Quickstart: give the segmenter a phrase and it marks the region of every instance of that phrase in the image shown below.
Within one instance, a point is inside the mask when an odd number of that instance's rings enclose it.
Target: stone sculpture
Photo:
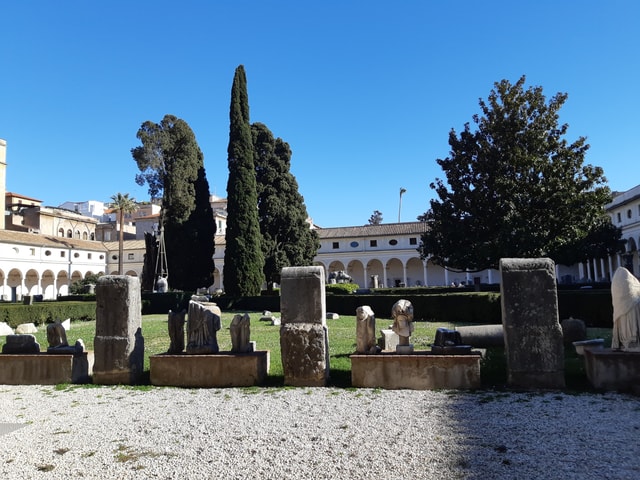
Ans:
[[[620,267],[615,271],[612,281],[611,288],[613,308],[613,328],[611,349],[640,352],[640,281],[636,278],[624,267]]]
[[[35,336],[31,334],[15,334],[6,336],[6,342],[2,347],[2,354],[35,354],[40,353],[40,346],[36,340]]]
[[[244,315],[236,314],[232,320],[230,327],[230,333],[232,345],[231,351],[235,353],[244,353],[252,351],[252,346],[250,342],[250,317],[246,312]]]
[[[405,299],[398,300],[393,306],[391,313],[394,322],[391,329],[399,336],[399,342],[396,348],[396,352],[409,353],[412,349],[409,342],[409,338],[414,330],[413,320],[414,316],[413,306],[412,306],[411,302]]]
[[[188,354],[210,354],[219,352],[219,348],[216,333],[221,327],[221,309],[214,303],[201,303],[190,300],[189,305],[187,325],[188,339],[186,350]]]
[[[185,347],[184,327],[186,311],[183,309],[181,312],[174,312],[169,309],[168,316],[168,328],[170,339],[170,346],[167,353],[172,354],[177,354],[182,353]]]
[[[68,346],[68,343],[65,330],[60,322],[53,322],[55,323],[48,324],[46,329],[49,348],[66,347]]]
[[[376,343],[375,332],[375,316],[373,311],[369,305],[356,307],[356,352],[361,354],[376,353],[379,348]]]
[[[158,279],[155,286],[157,294],[158,293],[166,293],[168,290],[168,282],[165,276],[162,276],[158,278]]]

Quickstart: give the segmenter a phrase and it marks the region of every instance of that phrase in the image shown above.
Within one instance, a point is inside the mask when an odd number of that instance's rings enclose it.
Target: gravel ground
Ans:
[[[312,388],[187,389],[74,386],[61,389],[48,386],[0,386],[0,479],[88,478],[93,479],[194,478],[207,479],[488,479],[640,479],[640,397],[615,394],[518,393],[487,391],[474,392]]]

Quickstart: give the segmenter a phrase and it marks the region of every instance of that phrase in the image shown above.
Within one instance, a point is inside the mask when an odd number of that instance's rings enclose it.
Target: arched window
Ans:
[[[73,238],[73,233],[71,229],[67,230],[67,238]]]
[[[87,232],[83,232],[83,236],[82,234],[83,240],[87,240],[88,239],[88,235]]]
[[[63,227],[59,228],[58,232],[58,236],[63,237],[65,236],[64,231]]]
[[[75,233],[75,238],[78,239],[80,239],[80,233],[77,229]]]

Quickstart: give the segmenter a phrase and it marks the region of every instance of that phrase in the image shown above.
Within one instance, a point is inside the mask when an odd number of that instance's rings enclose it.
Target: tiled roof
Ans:
[[[21,244],[28,245],[48,246],[54,248],[73,248],[97,251],[106,251],[105,245],[101,242],[45,235],[32,233],[28,233],[8,230],[0,230],[0,242]]]
[[[352,237],[397,236],[397,235],[420,234],[424,233],[427,229],[427,223],[423,222],[408,222],[404,223],[399,223],[372,225],[326,228],[320,228],[316,230],[320,239]]]
[[[146,249],[145,239],[138,239],[136,240],[124,240],[123,245],[124,249],[127,250]],[[104,243],[105,248],[109,251],[117,251],[119,248],[119,241],[109,241]]]

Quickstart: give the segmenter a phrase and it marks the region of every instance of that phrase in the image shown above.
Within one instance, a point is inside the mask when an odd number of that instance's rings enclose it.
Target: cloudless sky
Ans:
[[[147,188],[135,184],[137,168],[129,150],[140,144],[135,135],[143,121],[160,122],[165,114],[173,114],[189,123],[203,152],[211,193],[226,198],[230,90],[236,66],[244,65],[247,77],[251,121],[265,123],[274,134],[288,142],[293,152],[291,166],[310,216],[322,227],[365,225],[375,209],[383,212],[383,222],[412,221],[427,210],[434,195],[428,184],[444,175],[435,160],[449,155],[448,134],[453,127],[459,133],[479,110],[478,98],[486,99],[495,83],[505,78],[513,83],[526,74],[526,87],[542,86],[547,99],[559,92],[569,93],[559,121],[569,124],[568,142],[585,135],[591,147],[584,162],[603,167],[611,189],[623,191],[640,184],[638,161],[638,113],[640,109],[640,3],[636,0],[531,0],[390,1],[130,0],[18,0],[3,2],[0,12],[0,138],[7,140],[7,190],[42,200],[48,206],[91,200],[109,201],[116,192],[129,193],[138,200],[149,200]],[[406,188],[400,210],[400,187]]]

